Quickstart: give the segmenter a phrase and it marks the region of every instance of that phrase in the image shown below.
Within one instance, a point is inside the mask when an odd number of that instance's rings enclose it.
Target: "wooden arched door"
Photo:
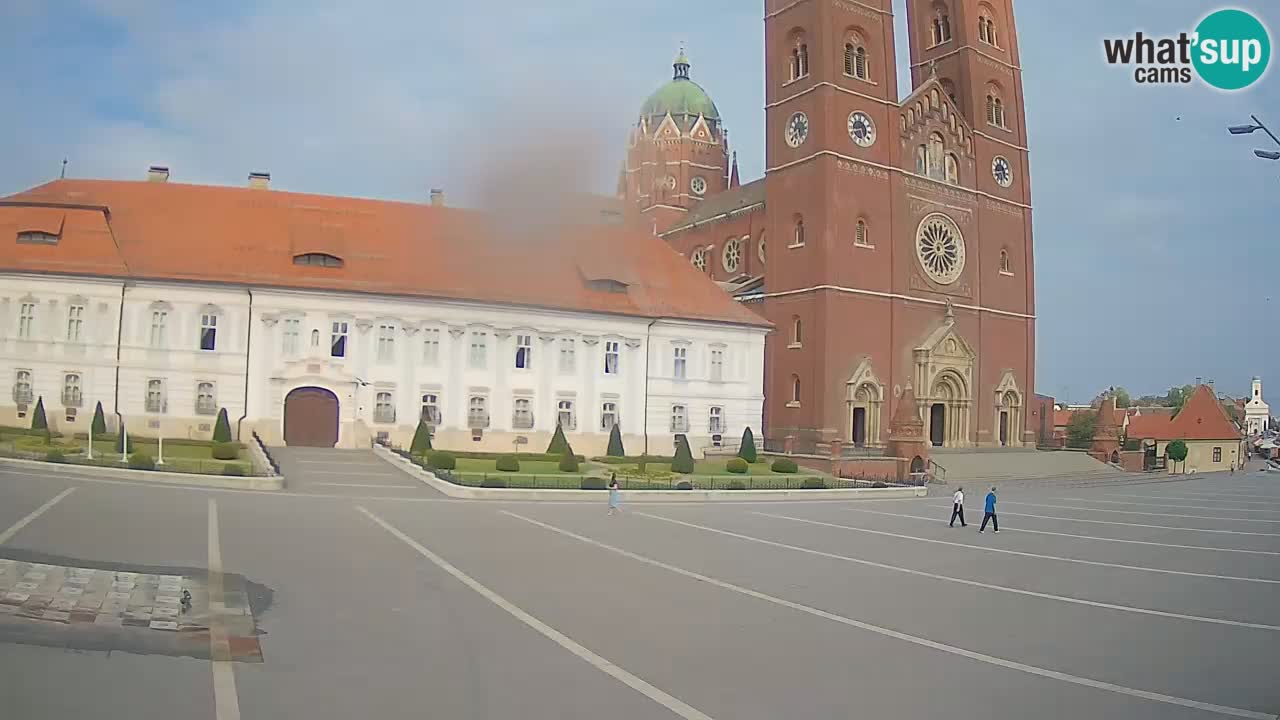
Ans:
[[[289,393],[285,400],[284,415],[284,434],[286,445],[312,447],[334,447],[338,439],[338,418],[339,406],[337,397],[330,391],[315,387],[305,387],[296,389]]]

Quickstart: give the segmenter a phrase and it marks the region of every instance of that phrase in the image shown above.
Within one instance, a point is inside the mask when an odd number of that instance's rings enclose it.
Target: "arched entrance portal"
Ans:
[[[337,397],[326,389],[314,387],[303,387],[291,391],[285,399],[284,418],[284,436],[286,445],[312,447],[334,447],[338,441],[339,405]]]
[[[936,403],[931,406],[930,413],[930,436],[931,444],[935,447],[943,447],[945,439],[946,415],[946,406],[942,403]]]

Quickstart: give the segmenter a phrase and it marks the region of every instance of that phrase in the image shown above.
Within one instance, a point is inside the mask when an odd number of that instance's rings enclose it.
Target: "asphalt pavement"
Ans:
[[[911,500],[651,505],[628,493],[621,515],[610,517],[601,503],[491,503],[447,499],[369,456],[299,452],[279,458],[290,487],[277,493],[173,487],[0,468],[0,558],[23,572],[46,567],[209,579],[213,622],[182,637],[141,626],[93,636],[94,624],[30,618],[27,605],[0,615],[0,717],[238,718],[676,718],[757,719],[789,717],[1275,718],[1280,705],[1280,474],[1242,473],[1160,482],[1010,486],[999,491],[1001,533],[979,533],[982,488],[968,487],[968,528],[949,528],[950,491]],[[0,572],[0,605],[17,578]]]

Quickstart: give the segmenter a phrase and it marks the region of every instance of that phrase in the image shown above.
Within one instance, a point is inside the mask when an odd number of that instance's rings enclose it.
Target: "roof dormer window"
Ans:
[[[61,235],[44,231],[33,230],[31,231],[22,231],[17,234],[17,242],[21,244],[30,244],[57,245]]]
[[[343,268],[344,262],[341,258],[325,253],[307,253],[294,256],[293,261],[295,265],[337,268]]]

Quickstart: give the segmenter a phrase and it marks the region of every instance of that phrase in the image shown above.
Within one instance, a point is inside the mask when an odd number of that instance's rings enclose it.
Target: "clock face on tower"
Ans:
[[[801,145],[806,141],[809,130],[809,121],[806,115],[802,112],[796,112],[790,118],[787,123],[785,130],[785,140],[790,147],[795,148]]]
[[[870,117],[861,111],[857,111],[850,114],[848,120],[848,132],[850,137],[858,146],[866,148],[874,144],[876,137],[876,131],[874,123]]]
[[[1013,172],[1010,164],[1008,160],[1001,156],[997,156],[993,159],[992,166],[992,172],[994,180],[1002,187],[1007,188],[1011,186],[1013,182]]]

